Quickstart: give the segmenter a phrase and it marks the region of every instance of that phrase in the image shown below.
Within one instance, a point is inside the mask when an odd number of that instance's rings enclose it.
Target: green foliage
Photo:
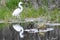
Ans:
[[[8,27],[10,25],[8,24],[3,23],[1,24],[0,25],[0,29],[5,28],[3,27]]]
[[[7,7],[11,10],[15,9],[18,5],[18,3],[22,0],[7,0],[6,4],[6,8]]]
[[[48,0],[42,0],[42,4],[46,6],[48,6]]]
[[[11,11],[9,9],[5,8],[0,8],[0,19],[5,19],[5,18],[9,19],[6,17],[10,17],[11,15]]]
[[[32,7],[33,8],[24,8],[24,9],[21,15],[22,18],[33,18],[40,17],[42,14],[42,16],[46,16],[48,13],[47,9],[43,7],[41,7],[37,10]]]
[[[53,9],[55,10],[51,11],[51,19],[53,20],[57,20],[57,18],[59,22],[60,21],[59,18],[60,20],[59,16],[60,18],[59,14],[60,16],[60,11],[57,9]]]
[[[21,19],[30,18],[34,17],[32,18],[34,18],[42,16],[45,16],[49,18],[49,15],[52,20],[54,19],[54,20],[58,17],[56,16],[60,17],[60,16],[58,16],[60,13],[60,11],[57,9],[51,10],[53,11],[48,10],[48,7],[44,6],[42,7],[41,7],[37,10],[32,7],[33,8],[28,8],[24,7],[23,12],[19,15],[21,15]],[[0,8],[0,13],[1,17],[0,15],[0,21],[1,19],[4,20],[10,20],[8,19],[12,18],[12,11],[9,10],[11,9],[5,8]]]
[[[44,6],[43,6],[41,7],[37,10],[33,8],[24,8],[24,9],[21,15],[21,19],[30,18],[34,18],[43,16],[49,18],[47,19],[51,19],[53,21],[58,19],[58,22],[60,20],[59,16],[60,18],[60,11],[56,8],[53,10],[48,10],[48,7]]]

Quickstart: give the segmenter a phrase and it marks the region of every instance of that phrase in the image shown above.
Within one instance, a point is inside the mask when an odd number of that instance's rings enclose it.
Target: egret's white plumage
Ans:
[[[24,37],[23,33],[24,31],[23,26],[22,28],[19,24],[15,24],[14,26],[13,24],[13,28],[18,32],[19,32],[20,37],[23,38]]]
[[[18,32],[19,32],[20,37],[23,38],[24,37],[23,32],[24,32],[23,27],[22,28],[19,24],[15,24],[14,26],[13,24],[13,28]],[[18,15],[22,12],[23,8],[22,5],[21,7],[22,2],[19,2],[18,7],[18,8],[14,10],[12,15],[18,17],[20,16]]]
[[[18,7],[18,8],[14,10],[12,15],[18,17],[21,12],[22,12],[23,8],[22,5],[21,7],[22,2],[19,2]]]

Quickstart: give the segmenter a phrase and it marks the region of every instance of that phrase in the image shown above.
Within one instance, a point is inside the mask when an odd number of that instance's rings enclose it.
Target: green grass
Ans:
[[[57,9],[51,10],[53,11],[48,10],[48,8],[46,7],[41,7],[37,10],[32,7],[33,8],[28,8],[24,7],[24,8],[21,14],[20,13],[21,19],[30,18],[35,18],[39,17],[44,16],[49,18],[50,15],[50,18],[54,20],[57,19],[58,16],[58,20],[60,16],[58,15],[60,15],[60,11]],[[14,10],[13,11],[7,8],[0,8],[0,20],[8,20],[13,17],[12,14]]]
[[[6,8],[0,8],[0,19],[3,20],[6,18],[6,19],[10,19],[8,18],[11,17],[11,13],[12,14],[10,10]]]
[[[33,17],[34,18],[42,16],[48,17],[49,19],[49,15],[51,19],[56,19],[57,17],[58,16],[59,18],[58,14],[59,16],[60,12],[57,8],[51,11],[47,9],[49,8],[46,7],[41,7],[37,10],[33,8],[24,8],[24,9],[21,15],[22,18],[29,18]],[[56,16],[56,17],[55,18],[55,16]]]

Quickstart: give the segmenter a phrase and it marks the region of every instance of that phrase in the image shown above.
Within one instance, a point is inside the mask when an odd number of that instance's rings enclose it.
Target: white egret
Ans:
[[[19,18],[19,14],[22,12],[23,8],[22,5],[21,7],[22,2],[19,2],[18,7],[18,8],[14,10],[12,15],[18,18]],[[13,24],[13,28],[18,32],[19,32],[21,38],[23,38],[24,37],[23,32],[24,32],[23,27],[22,28],[19,24],[15,24],[14,26]]]
[[[23,11],[23,7],[20,5],[24,3],[20,2],[19,1],[18,8],[14,10],[12,15],[18,17],[19,17],[19,14]]]
[[[19,32],[20,37],[23,38],[24,37],[23,33],[24,31],[23,26],[22,28],[19,24],[15,24],[14,26],[13,24],[13,28],[18,32]]]

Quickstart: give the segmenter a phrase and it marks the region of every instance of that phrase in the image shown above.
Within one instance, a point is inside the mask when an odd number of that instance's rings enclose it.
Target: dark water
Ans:
[[[24,33],[25,37],[24,38],[20,38],[19,35],[19,33],[18,32],[14,30],[12,26],[8,27],[7,27],[0,29],[0,40],[60,40],[60,28],[56,27],[58,28],[56,28],[52,31],[45,33],[45,35],[43,36],[37,33],[34,34],[33,32],[33,34],[25,32]],[[32,25],[30,25],[31,27],[32,29]],[[28,28],[30,28],[29,26]]]

